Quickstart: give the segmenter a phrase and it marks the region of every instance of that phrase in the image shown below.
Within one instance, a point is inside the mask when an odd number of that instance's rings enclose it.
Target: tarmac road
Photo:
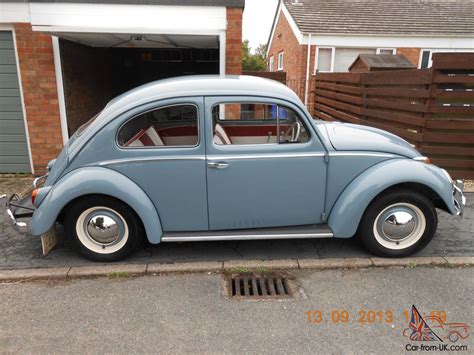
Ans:
[[[399,354],[410,353],[406,347],[422,344],[402,336],[403,330],[409,326],[404,313],[413,303],[422,314],[438,311],[446,311],[446,322],[463,322],[473,327],[474,279],[474,268],[416,268],[405,268],[313,271],[295,272],[296,280],[303,288],[297,299],[281,301],[240,301],[226,299],[223,295],[222,274],[200,274],[153,276],[111,280],[104,278],[89,280],[0,284],[0,352],[29,353],[179,353],[366,354]],[[467,346],[466,352],[461,348],[459,353],[472,353],[474,334],[453,344],[447,340],[422,343],[426,345],[456,345]],[[321,312],[322,322],[308,321],[308,311]],[[337,316],[334,312],[347,311],[348,322],[336,322]],[[363,320],[369,311],[373,311],[375,321]],[[445,333],[436,330],[442,339]],[[386,318],[391,311],[393,320]]]

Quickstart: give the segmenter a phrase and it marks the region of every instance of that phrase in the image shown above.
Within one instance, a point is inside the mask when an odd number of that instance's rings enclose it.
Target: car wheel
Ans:
[[[77,250],[85,257],[94,261],[115,261],[123,259],[127,257],[135,251],[142,240],[143,230],[141,223],[134,211],[129,207],[120,201],[106,196],[87,196],[73,204],[66,213],[64,224],[66,236],[70,236]]]
[[[456,332],[453,332],[449,333],[448,337],[451,342],[457,342],[459,338],[459,334]]]
[[[376,197],[370,204],[366,210],[359,226],[358,235],[367,249],[377,256],[388,257],[403,257],[408,256],[420,250],[428,244],[434,236],[437,226],[437,216],[435,208],[432,202],[423,195],[417,192],[409,190],[392,190]]]

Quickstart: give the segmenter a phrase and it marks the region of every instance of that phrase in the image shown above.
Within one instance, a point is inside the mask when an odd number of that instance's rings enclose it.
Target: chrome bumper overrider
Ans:
[[[464,194],[464,185],[462,180],[453,180],[452,182],[454,206],[456,210],[456,214],[459,216],[463,216],[464,208],[466,204],[466,198]]]
[[[16,194],[6,196],[8,195],[0,195],[0,209],[4,216],[5,220],[9,222],[17,232],[24,234],[28,232],[28,225],[26,222],[18,220],[20,218],[28,218],[32,216],[35,209],[29,202],[30,197],[26,196],[22,198]]]

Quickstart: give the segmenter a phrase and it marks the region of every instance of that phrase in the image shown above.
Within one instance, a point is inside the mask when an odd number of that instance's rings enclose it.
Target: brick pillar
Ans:
[[[243,8],[231,8],[227,7],[227,21],[226,44],[226,74],[240,75],[242,71],[242,22]]]
[[[418,68],[421,49],[419,48],[398,48],[397,50],[397,54],[402,54],[411,62]]]
[[[52,44],[51,36],[32,31],[31,25],[27,23],[15,23],[16,40],[24,99],[28,129],[34,169],[36,175],[44,173],[48,161],[55,158],[63,146],[54,63]]]

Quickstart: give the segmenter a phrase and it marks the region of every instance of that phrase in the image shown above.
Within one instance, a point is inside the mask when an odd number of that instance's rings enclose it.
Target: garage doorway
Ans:
[[[219,41],[218,36],[169,36],[165,38],[147,36],[105,35],[75,35],[67,34],[60,37],[59,42],[67,123],[69,137],[73,134],[79,126],[96,114],[113,98],[129,90],[146,83],[161,79],[186,75],[219,74]],[[104,47],[103,42],[114,42]]]

